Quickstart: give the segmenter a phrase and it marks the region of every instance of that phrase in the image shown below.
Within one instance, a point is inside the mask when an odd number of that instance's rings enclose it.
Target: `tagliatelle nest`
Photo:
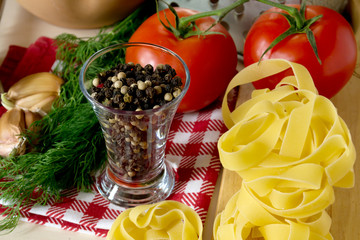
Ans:
[[[223,116],[226,124],[229,129],[219,140],[218,146],[221,161],[224,167],[238,173],[243,180],[242,188],[229,202],[223,212],[218,215],[214,227],[214,238],[218,240],[223,239],[265,239],[269,240],[308,239],[333,239],[329,231],[331,224],[331,220],[325,209],[334,202],[334,194],[333,187],[340,187],[349,188],[354,186],[354,174],[353,167],[356,155],[355,148],[349,131],[345,123],[338,114],[335,107],[330,100],[318,94],[311,77],[307,70],[301,65],[283,60],[267,60],[247,67],[236,76],[229,85],[228,92],[234,87],[272,75],[291,67],[295,75],[284,78],[274,90],[264,89],[254,91],[251,98],[239,106],[231,113],[228,107],[226,97],[223,103]]]
[[[121,213],[115,221],[107,235],[107,240],[126,240],[149,239],[170,239],[193,240],[201,240],[203,229],[201,220],[198,214],[193,209],[182,203],[175,201],[167,200],[162,202],[146,205],[142,205],[128,209]]]

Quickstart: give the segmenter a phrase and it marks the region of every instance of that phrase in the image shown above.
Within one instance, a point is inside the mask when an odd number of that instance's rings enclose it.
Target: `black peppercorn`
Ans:
[[[169,83],[172,79],[172,78],[171,74],[168,73],[164,75],[164,78],[165,82]]]
[[[164,71],[168,72],[171,71],[172,67],[168,64],[164,64],[163,67]]]
[[[127,106],[127,110],[131,111],[135,111],[137,109],[137,105],[133,104],[128,104]]]
[[[179,76],[175,76],[171,81],[171,85],[174,87],[178,87],[182,85],[182,80]]]
[[[141,81],[145,80],[145,76],[141,73],[139,73],[135,75],[135,77],[136,81],[142,80]]]
[[[113,97],[114,97],[121,94],[121,89],[119,88],[115,88],[113,91]]]
[[[142,109],[147,110],[145,109],[150,109],[150,105],[147,103],[142,103],[141,105]]]
[[[119,105],[119,109],[121,110],[126,109],[126,103],[125,102],[121,102]]]
[[[154,80],[151,80],[152,86],[158,86],[160,83],[161,82],[156,79],[152,79]]]
[[[136,106],[139,106],[140,104],[140,102],[138,98],[134,98],[132,104]]]
[[[122,102],[122,98],[120,94],[118,94],[113,97],[113,102],[117,104],[120,104]]]
[[[143,90],[137,89],[136,92],[136,96],[137,98],[141,98],[145,95]]]
[[[109,88],[112,86],[113,82],[110,80],[106,80],[104,83],[104,87]]]
[[[130,86],[135,83],[136,83],[136,80],[134,78],[130,77],[126,79],[126,82],[128,86]]]
[[[170,84],[165,84],[164,87],[165,92],[167,92],[168,93],[172,91],[172,88]]]
[[[148,65],[145,65],[144,70],[147,72],[145,73],[152,74],[153,72],[153,66],[150,64],[146,64]]]
[[[130,95],[135,96],[136,94],[137,86],[134,82],[128,89],[127,93]]]
[[[96,87],[92,87],[91,92],[93,92],[97,93],[101,91],[101,88]]]
[[[172,77],[175,77],[177,74],[175,69],[173,67],[169,72],[170,75],[171,73]]]
[[[105,87],[104,89],[103,87],[103,91],[106,98],[111,98],[113,96],[113,92],[111,88],[109,88]]]
[[[102,92],[98,92],[94,97],[95,100],[99,102],[100,102],[104,101],[105,97],[104,93]]]
[[[140,64],[136,64],[134,68],[135,71],[137,72],[141,72],[143,68],[142,67]]]
[[[145,91],[147,97],[148,96],[149,98],[153,98],[155,94],[155,91],[153,87],[147,87]]]
[[[133,71],[129,70],[127,71],[125,71],[126,76],[129,78],[133,78],[135,75]]]
[[[112,107],[113,108],[118,108],[119,105],[112,100],[109,100],[108,106]]]
[[[108,70],[105,72],[105,76],[108,77],[113,75],[112,72],[112,70]]]
[[[150,83],[152,79],[151,75],[145,75],[144,81],[145,80],[146,81],[150,81]]]

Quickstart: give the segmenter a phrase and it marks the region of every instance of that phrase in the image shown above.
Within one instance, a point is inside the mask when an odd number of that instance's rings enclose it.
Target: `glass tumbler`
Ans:
[[[107,164],[96,180],[96,186],[101,195],[114,204],[125,207],[129,207],[161,201],[167,198],[171,193],[175,181],[173,169],[165,159],[165,151],[168,134],[172,121],[181,100],[185,94],[190,84],[189,70],[183,60],[175,53],[163,47],[146,43],[121,43],[102,49],[90,57],[83,65],[80,74],[80,89],[92,106],[101,126],[107,150]],[[168,64],[175,69],[177,75],[182,78],[182,90],[179,96],[159,107],[151,109],[136,111],[122,110],[104,105],[94,99],[91,94],[92,82],[100,72],[104,72],[120,64],[130,62],[142,65],[151,64],[155,67],[159,64]]]

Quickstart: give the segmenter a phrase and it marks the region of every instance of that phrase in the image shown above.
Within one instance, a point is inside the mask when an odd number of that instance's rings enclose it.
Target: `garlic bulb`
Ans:
[[[1,94],[1,98],[2,104],[6,109],[19,108],[25,110],[29,110],[33,112],[37,112],[42,115],[46,115],[51,109],[52,104],[58,96],[60,92],[61,85],[63,84],[63,80],[54,74],[47,72],[41,72],[39,73],[31,74],[21,79],[10,88],[7,93]]]

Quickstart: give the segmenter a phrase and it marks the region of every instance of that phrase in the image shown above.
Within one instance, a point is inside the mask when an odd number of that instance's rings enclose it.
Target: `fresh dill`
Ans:
[[[0,201],[3,205],[3,218],[0,222],[0,231],[5,230],[10,231],[16,227],[20,218],[22,206],[33,205],[43,205],[53,201],[59,201],[61,197],[61,190],[72,188],[85,191],[89,190],[94,179],[94,175],[104,164],[106,160],[106,148],[100,126],[92,108],[83,95],[79,86],[79,75],[82,64],[95,52],[105,47],[118,43],[127,41],[139,25],[156,10],[152,1],[147,1],[126,18],[115,25],[102,28],[96,36],[85,38],[79,38],[74,35],[65,33],[55,37],[58,45],[57,56],[61,63],[54,71],[64,79],[65,83],[62,87],[59,99],[53,106],[51,112],[42,119],[34,123],[35,129],[41,129],[37,132],[30,131],[23,134],[31,147],[31,151],[23,155],[17,156],[12,155],[6,158],[0,159]]]

